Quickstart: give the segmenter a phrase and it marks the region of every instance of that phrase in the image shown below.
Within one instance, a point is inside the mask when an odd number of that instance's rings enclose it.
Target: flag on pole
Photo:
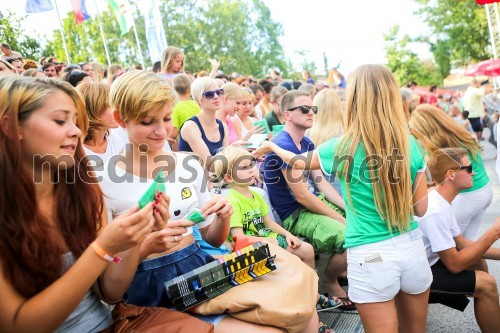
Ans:
[[[50,1],[51,0],[26,0],[26,2],[25,9],[27,13],[36,13],[48,11],[55,9]]]
[[[87,12],[87,10],[85,4],[85,0],[70,0],[73,10],[76,22],[76,24],[79,24],[88,19],[91,17]]]
[[[121,36],[122,36],[128,33],[134,22],[133,21],[132,9],[128,0],[109,0],[109,5],[110,3],[111,8],[115,15],[119,25],[121,32]]]
[[[157,5],[156,0],[142,0],[141,3],[142,13],[144,17],[145,24],[146,38],[151,61],[152,65],[157,61],[161,60],[161,56],[163,51],[167,46],[166,38],[160,11]]]

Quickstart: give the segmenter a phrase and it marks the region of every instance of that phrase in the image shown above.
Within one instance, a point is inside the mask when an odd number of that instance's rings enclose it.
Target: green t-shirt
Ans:
[[[473,185],[471,188],[463,190],[459,193],[465,193],[474,191],[479,189],[483,187],[489,183],[489,178],[485,169],[483,161],[480,153],[475,155],[476,160],[473,159],[472,154],[468,151],[468,156],[471,162],[473,169],[474,174],[473,177]]]
[[[198,104],[191,100],[189,101],[179,101],[173,108],[172,118],[174,127],[180,129],[184,122],[194,116],[200,114],[200,108]]]
[[[267,113],[264,118],[267,122],[269,129],[273,130],[272,129],[272,127],[275,125],[282,125],[282,124],[277,117],[274,111],[270,111],[272,112]]]
[[[352,205],[350,203],[347,196],[346,179],[339,179],[344,198],[346,218],[346,225],[345,248],[374,243],[385,240],[400,234],[398,230],[389,231],[386,223],[378,213],[375,205],[372,184],[369,179],[370,177],[365,158],[366,154],[362,143],[360,143],[354,154],[350,186]],[[338,138],[333,138],[318,147],[318,153],[322,170],[326,173],[330,175],[336,171],[339,164],[342,165],[342,158],[338,157],[334,159],[336,150],[343,137]],[[417,172],[423,172],[425,169],[425,164],[423,159],[418,150],[415,139],[411,136],[410,141],[410,165],[411,179],[412,185],[415,180]],[[409,216],[410,226],[410,230],[416,229],[419,225],[414,221],[413,216]]]
[[[230,228],[242,228],[245,235],[264,237],[277,238],[278,234],[273,232],[265,226],[263,219],[268,213],[269,209],[262,197],[256,192],[250,189],[254,198],[248,198],[231,188],[225,198],[232,204],[233,209],[233,213],[231,217],[230,224]],[[230,233],[227,240],[232,241],[232,236]]]

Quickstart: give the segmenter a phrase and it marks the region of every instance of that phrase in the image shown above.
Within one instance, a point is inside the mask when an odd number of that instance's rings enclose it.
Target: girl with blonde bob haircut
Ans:
[[[116,80],[110,89],[110,103],[114,111],[119,117],[122,122],[142,120],[150,113],[158,110],[166,104],[173,104],[176,100],[176,96],[168,84],[159,79],[154,79],[149,73],[138,70],[131,70],[126,73],[134,73],[127,76],[127,79],[121,80]]]
[[[459,125],[454,119],[435,106],[428,104],[422,104],[415,108],[411,116],[409,124],[413,134],[423,145],[428,152],[431,153],[438,149],[449,148],[465,148],[473,168],[473,187],[462,191],[454,200],[452,204],[457,221],[463,236],[473,241],[477,240],[477,232],[484,216],[486,210],[491,204],[493,197],[493,192],[481,155],[481,148],[473,136],[464,127]]]
[[[398,328],[405,332],[425,332],[429,289],[432,279],[421,234],[412,215],[423,216],[427,209],[427,192],[424,176],[425,164],[407,127],[398,86],[391,72],[383,65],[364,65],[352,72],[348,78],[345,133],[342,137],[331,139],[318,147],[310,157],[303,155],[302,159],[294,159],[295,155],[268,142],[256,151],[254,157],[270,151],[276,152],[288,165],[294,158],[293,168],[304,169],[321,169],[327,174],[337,173],[342,189],[346,211],[346,233],[344,246],[347,250],[349,289],[349,297],[356,305],[366,331],[373,332],[398,332]]]

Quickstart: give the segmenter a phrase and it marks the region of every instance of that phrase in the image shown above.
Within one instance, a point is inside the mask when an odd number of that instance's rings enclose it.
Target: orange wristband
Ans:
[[[90,246],[97,255],[102,259],[109,262],[113,262],[117,263],[121,262],[122,259],[111,255],[102,248],[97,241],[94,241],[94,242],[90,244]]]

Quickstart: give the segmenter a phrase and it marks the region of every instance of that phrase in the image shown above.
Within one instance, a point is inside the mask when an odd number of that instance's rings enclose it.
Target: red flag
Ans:
[[[85,0],[70,0],[73,10],[75,17],[76,23],[79,24],[83,22],[85,20],[90,18],[90,16],[87,12],[85,4]]]

